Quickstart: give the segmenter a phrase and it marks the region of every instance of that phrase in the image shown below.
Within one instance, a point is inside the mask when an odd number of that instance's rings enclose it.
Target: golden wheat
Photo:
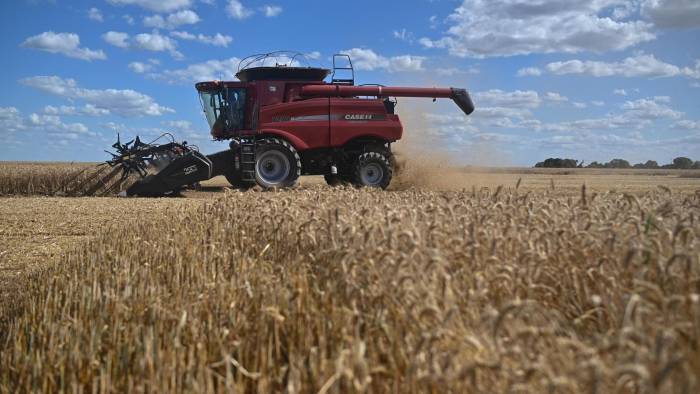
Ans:
[[[82,163],[69,164],[47,163],[0,163],[0,196],[5,195],[67,195],[76,192],[70,188],[80,184],[80,180],[85,179],[95,171],[94,164]]]
[[[232,192],[194,211],[171,212],[162,219],[110,231],[27,282],[24,310],[6,329],[0,352],[0,387],[2,391],[134,391],[365,392],[696,392],[700,387],[700,225],[700,195],[659,190],[639,195],[581,192],[579,197],[557,195],[557,190],[522,193],[515,188],[500,188],[493,192],[372,191],[318,187],[277,193]]]

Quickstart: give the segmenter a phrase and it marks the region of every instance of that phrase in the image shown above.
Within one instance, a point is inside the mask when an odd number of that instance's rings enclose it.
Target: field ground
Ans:
[[[387,192],[326,188],[321,177],[306,177],[297,190],[266,193],[229,191],[223,178],[205,182],[201,191],[187,191],[184,198],[148,199],[0,196],[0,392],[70,388],[217,391],[233,387],[259,391],[400,391],[404,389],[448,391],[468,387],[477,392],[517,390],[539,392],[547,388],[565,392],[621,390],[683,392],[682,387],[698,389],[700,376],[700,179],[698,171],[632,170],[469,169],[409,168]]]

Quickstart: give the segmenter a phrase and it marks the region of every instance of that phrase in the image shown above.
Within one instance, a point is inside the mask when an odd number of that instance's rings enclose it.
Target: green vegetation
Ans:
[[[613,159],[606,163],[601,163],[593,161],[584,168],[607,168],[626,169],[632,168],[649,169],[700,169],[700,161],[695,161],[686,157],[677,157],[669,164],[659,166],[657,162],[653,160],[648,160],[644,163],[639,163],[632,165],[626,160],[618,158]],[[535,164],[535,168],[583,168],[584,161],[579,162],[573,159],[549,158],[541,162]]]

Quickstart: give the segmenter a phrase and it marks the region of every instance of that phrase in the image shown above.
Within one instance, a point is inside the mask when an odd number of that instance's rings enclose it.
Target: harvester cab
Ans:
[[[394,109],[396,97],[450,98],[467,116],[473,112],[474,106],[466,90],[459,88],[394,87],[379,85],[355,85],[355,73],[349,55],[336,55],[333,59],[333,70],[309,66],[303,54],[292,52],[272,52],[242,59],[236,74],[237,81],[205,81],[195,85],[213,140],[230,140],[229,149],[206,156],[184,143],[171,142],[164,145],[138,143],[126,148],[122,147],[109,163],[122,169],[124,178],[135,175],[139,178],[124,191],[128,195],[161,195],[174,192],[188,185],[222,174],[235,187],[244,189],[257,184],[264,188],[279,188],[294,186],[301,175],[322,175],[330,185],[344,184],[385,188],[391,183],[395,164],[390,145],[402,138],[403,126]],[[324,81],[332,73],[331,82]]]

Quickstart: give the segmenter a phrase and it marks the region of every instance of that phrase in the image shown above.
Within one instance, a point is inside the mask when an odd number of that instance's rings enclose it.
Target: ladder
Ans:
[[[256,162],[255,152],[256,148],[255,137],[248,139],[242,139],[240,146],[240,162],[241,180],[248,182],[255,182]]]
[[[256,145],[259,117],[259,103],[257,100],[253,107],[253,117],[251,121],[251,127],[255,132],[252,136],[240,138],[240,132],[239,130],[240,146],[240,164],[241,180],[245,182],[255,183],[256,167]]]

